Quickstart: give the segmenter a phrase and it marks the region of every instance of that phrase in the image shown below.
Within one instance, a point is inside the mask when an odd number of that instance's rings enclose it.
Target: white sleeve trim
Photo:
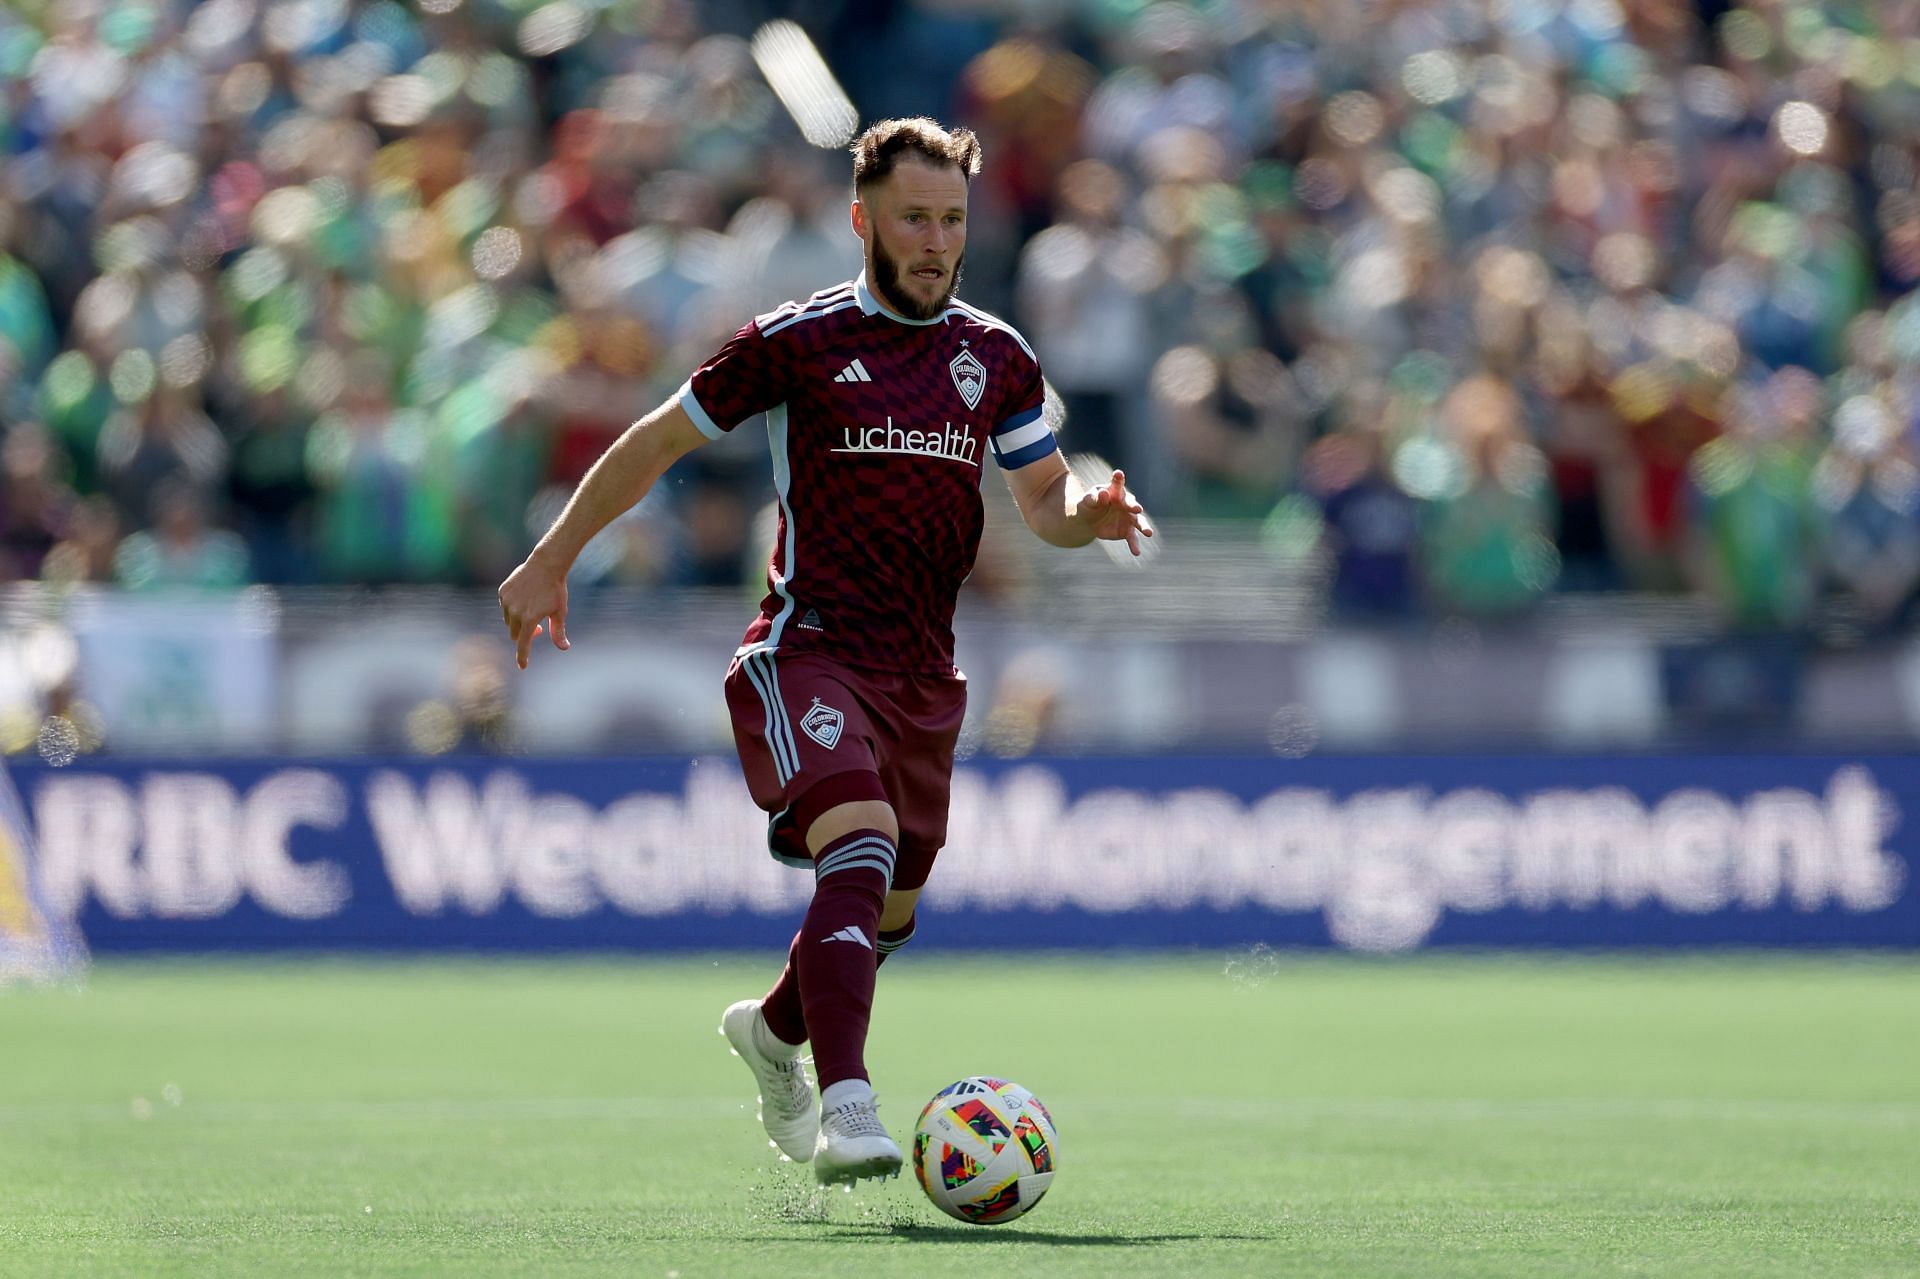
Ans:
[[[716,442],[725,435],[725,431],[717,425],[698,400],[693,391],[690,377],[679,390],[676,397],[680,405],[703,435]]]

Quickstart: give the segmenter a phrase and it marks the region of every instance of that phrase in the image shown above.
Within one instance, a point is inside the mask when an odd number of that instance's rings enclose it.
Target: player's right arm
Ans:
[[[555,647],[564,650],[570,646],[564,627],[568,603],[566,579],[574,561],[587,543],[613,520],[639,502],[674,462],[708,439],[676,397],[628,428],[588,471],[560,515],[525,560],[500,586],[498,596],[507,628],[516,647],[518,666],[525,670],[534,640],[546,629]]]
[[[629,428],[587,473],[561,514],[524,563],[511,574],[498,590],[503,616],[516,647],[519,667],[525,669],[534,640],[546,628],[556,648],[566,649],[567,573],[585,545],[614,519],[640,501],[673,463],[706,440],[716,440],[741,422],[784,401],[791,383],[787,343],[770,343],[762,327],[779,332],[808,305],[794,304],[746,324],[688,379],[674,398]]]

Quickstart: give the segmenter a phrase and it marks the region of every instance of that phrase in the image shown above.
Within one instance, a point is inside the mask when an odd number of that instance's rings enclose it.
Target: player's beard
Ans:
[[[872,243],[876,279],[875,283],[883,300],[893,309],[908,319],[922,321],[935,319],[946,309],[961,278],[964,261],[964,251],[955,261],[944,290],[931,303],[919,304],[906,292],[904,275],[897,260],[887,251],[876,227]]]

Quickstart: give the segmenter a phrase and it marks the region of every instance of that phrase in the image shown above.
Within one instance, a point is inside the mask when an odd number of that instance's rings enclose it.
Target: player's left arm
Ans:
[[[1043,540],[1060,547],[1079,547],[1096,540],[1125,541],[1135,557],[1142,553],[1142,538],[1154,536],[1140,504],[1126,487],[1124,472],[1116,469],[1102,487],[1089,487],[1074,474],[1057,448],[1036,461],[1004,471],[1005,479],[1028,527]]]
[[[1083,546],[1095,540],[1125,541],[1135,557],[1142,555],[1142,538],[1154,535],[1141,507],[1125,486],[1124,473],[1115,469],[1104,483],[1091,476],[1086,482],[1074,474],[1058,447],[1052,424],[1046,418],[1047,391],[1039,364],[1024,340],[1013,334],[1020,351],[1008,354],[1009,386],[997,409],[997,424],[990,429],[990,447],[1027,526],[1045,542],[1067,548]]]

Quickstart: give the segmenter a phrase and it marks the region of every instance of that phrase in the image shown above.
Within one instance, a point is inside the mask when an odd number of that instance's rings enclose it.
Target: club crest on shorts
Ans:
[[[956,388],[969,409],[976,409],[983,395],[986,381],[986,370],[970,351],[963,351],[949,363],[950,372]]]
[[[813,698],[811,706],[801,719],[801,728],[808,736],[828,750],[834,749],[841,735],[844,725],[844,716],[841,711],[825,705],[817,698]]]

